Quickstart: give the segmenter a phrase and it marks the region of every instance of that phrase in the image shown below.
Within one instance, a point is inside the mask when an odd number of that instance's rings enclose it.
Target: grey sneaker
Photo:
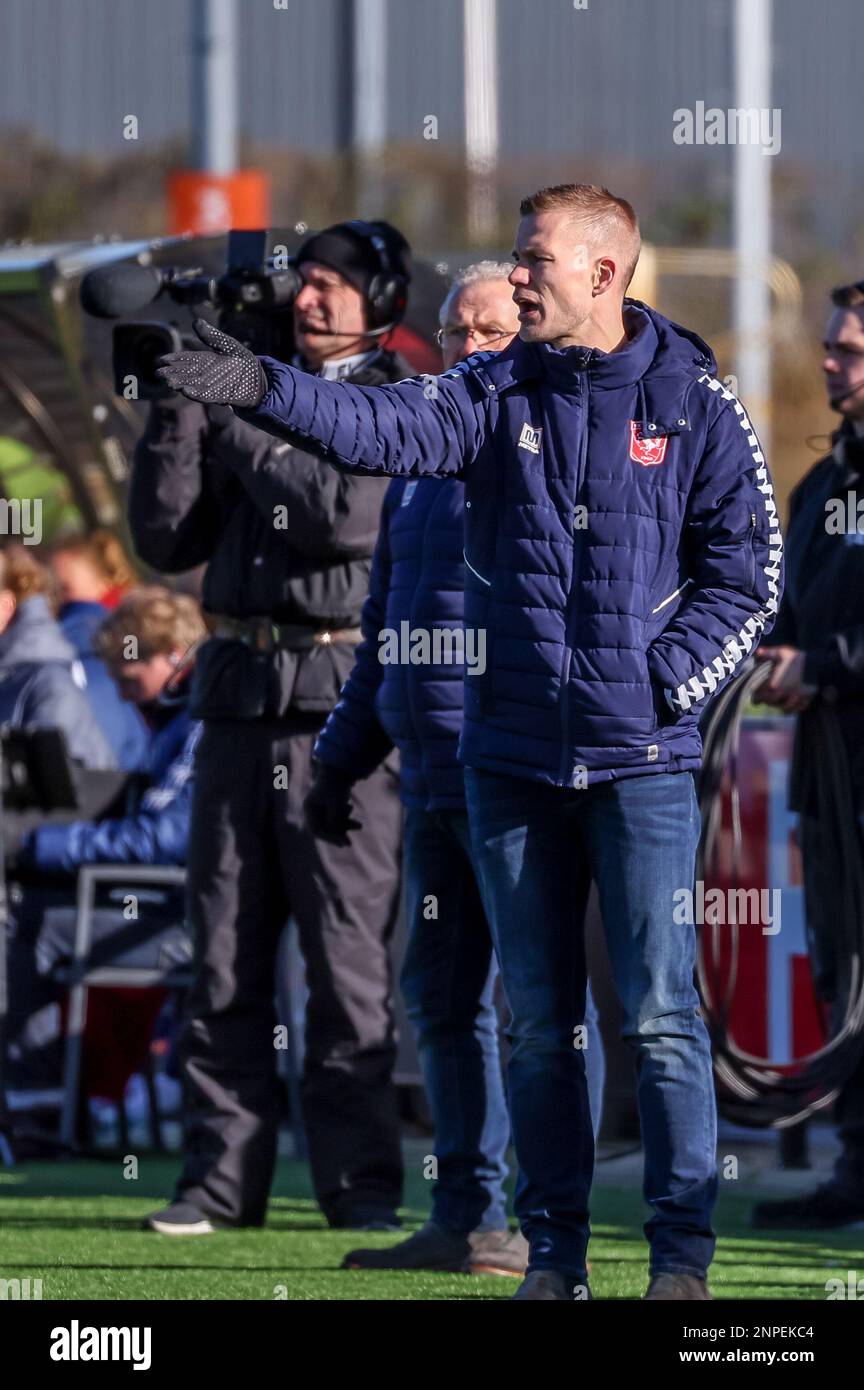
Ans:
[[[713,1296],[709,1291],[706,1280],[688,1274],[676,1273],[661,1273],[651,1277],[648,1290],[643,1296],[644,1300],[668,1301],[681,1300],[699,1301],[712,1300]]]
[[[529,1248],[528,1243],[520,1231],[496,1230],[472,1232],[469,1236],[470,1251],[464,1266],[467,1272],[473,1274],[488,1274],[515,1277],[524,1276],[528,1264]]]
[[[181,1201],[173,1203],[161,1210],[149,1214],[142,1223],[145,1230],[149,1229],[163,1235],[174,1236],[195,1236],[212,1234],[220,1227],[191,1203]]]
[[[345,1254],[341,1268],[387,1270],[422,1270],[460,1272],[464,1270],[471,1249],[468,1235],[450,1232],[430,1221],[406,1239],[386,1249],[355,1249]]]
[[[537,1270],[528,1273],[517,1291],[513,1296],[513,1300],[573,1301],[589,1300],[592,1298],[587,1282],[577,1282],[570,1276],[556,1270]]]

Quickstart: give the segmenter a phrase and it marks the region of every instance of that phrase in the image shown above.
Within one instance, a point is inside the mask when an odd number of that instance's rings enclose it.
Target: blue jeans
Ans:
[[[404,873],[409,936],[401,980],[407,1011],[416,1028],[419,1055],[435,1130],[436,1181],[433,1188],[432,1220],[450,1231],[499,1230],[507,1227],[505,1154],[511,1135],[505,1098],[494,995],[496,975],[491,938],[474,871],[467,814],[456,811],[429,812],[409,808],[405,818]],[[592,1000],[586,1021],[591,1111],[599,1128],[603,1089],[603,1050]]]
[[[651,1245],[651,1272],[674,1271],[705,1277],[715,1246],[710,1217],[716,1197],[716,1112],[710,1046],[694,985],[695,929],[674,923],[675,889],[692,889],[700,820],[691,773],[651,774],[573,791],[468,768],[466,786],[475,862],[511,1013],[514,1043],[509,1066],[509,1090],[514,1141],[520,1171],[514,1209],[531,1247],[530,1269],[554,1268],[584,1282],[594,1150],[583,1053],[573,1046],[574,1031],[584,1020],[586,984],[583,925],[591,876],[596,880],[611,965],[623,1013],[623,1035],[636,1052],[638,1100],[645,1154],[644,1195],[654,1214],[644,1228]]]

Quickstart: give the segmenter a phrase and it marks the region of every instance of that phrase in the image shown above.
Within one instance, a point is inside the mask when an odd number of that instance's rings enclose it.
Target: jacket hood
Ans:
[[[690,428],[686,406],[690,389],[701,373],[716,374],[717,366],[713,351],[698,334],[681,326],[639,301],[624,299],[624,315],[629,333],[628,345],[615,354],[576,346],[557,350],[546,344],[524,343],[518,336],[501,354],[477,353],[466,361],[489,392],[500,391],[532,379],[550,379],[558,390],[564,389],[575,373],[587,370],[591,375],[591,389],[613,389],[638,382],[642,407],[642,427],[650,432],[677,433]]]
[[[20,604],[12,621],[0,638],[0,666],[54,662],[70,665],[77,660],[77,652],[63,634],[44,596],[38,594]]]

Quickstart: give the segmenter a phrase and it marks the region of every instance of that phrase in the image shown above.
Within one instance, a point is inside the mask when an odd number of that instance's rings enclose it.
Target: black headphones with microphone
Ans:
[[[393,327],[403,316],[407,302],[407,280],[403,275],[394,270],[385,239],[376,228],[378,224],[359,220],[352,220],[344,224],[369,241],[377,254],[381,269],[373,278],[367,293],[367,300],[369,312],[369,328],[380,333]]]
[[[358,219],[353,219],[340,224],[369,242],[375,251],[380,268],[375,274],[365,295],[368,312],[368,327],[364,336],[379,336],[392,330],[403,316],[407,304],[408,290],[408,279],[394,268],[388,249],[386,239],[378,229],[379,224]],[[294,286],[290,302],[296,298],[303,286],[303,282],[296,257],[289,260],[289,271],[293,274]]]

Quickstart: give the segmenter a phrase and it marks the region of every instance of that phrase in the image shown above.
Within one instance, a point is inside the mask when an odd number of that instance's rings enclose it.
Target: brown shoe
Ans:
[[[647,1292],[643,1295],[644,1300],[695,1300],[699,1301],[712,1300],[713,1296],[709,1291],[706,1280],[688,1274],[676,1273],[660,1273],[651,1278]]]
[[[527,1268],[529,1253],[528,1243],[520,1231],[498,1230],[497,1231],[473,1232],[468,1238],[471,1249],[463,1267],[471,1274],[489,1274],[514,1277],[523,1277]]]

